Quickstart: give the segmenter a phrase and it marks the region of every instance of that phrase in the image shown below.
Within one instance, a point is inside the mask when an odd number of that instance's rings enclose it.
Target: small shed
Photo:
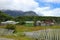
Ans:
[[[11,24],[18,24],[20,22],[10,21],[4,21],[6,22],[1,22],[2,25]]]
[[[34,26],[34,21],[25,21],[25,26],[30,27]]]
[[[41,25],[41,21],[36,21],[36,26],[40,26]]]

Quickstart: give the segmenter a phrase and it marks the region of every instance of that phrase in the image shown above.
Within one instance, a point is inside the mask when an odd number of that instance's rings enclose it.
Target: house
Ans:
[[[20,22],[10,21],[4,21],[6,22],[1,22],[2,25],[11,24],[18,24]]]
[[[43,22],[45,21],[41,21],[41,26],[46,26],[46,23]]]
[[[41,21],[36,21],[36,26],[40,26],[41,25]]]
[[[35,22],[33,21],[25,21],[25,26],[29,27],[36,26],[51,26],[55,24],[53,20],[48,20],[40,21],[40,20]]]
[[[25,21],[25,26],[29,27],[34,26],[34,21]]]
[[[55,21],[53,20],[45,20],[43,21],[36,21],[36,26],[51,26],[55,24]]]
[[[52,20],[44,20],[44,24],[45,22],[46,26],[50,26],[55,24],[56,23]]]

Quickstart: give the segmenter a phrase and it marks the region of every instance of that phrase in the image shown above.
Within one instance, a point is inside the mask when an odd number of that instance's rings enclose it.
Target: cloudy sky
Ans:
[[[16,10],[29,11],[34,11],[35,12],[39,15],[43,14],[41,15],[46,16],[60,16],[60,0],[0,0],[0,10]]]

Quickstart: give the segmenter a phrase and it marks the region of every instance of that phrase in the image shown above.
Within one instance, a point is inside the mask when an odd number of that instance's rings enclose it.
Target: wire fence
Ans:
[[[50,29],[46,30],[42,30],[44,31],[39,34],[41,34],[39,38],[37,39],[42,40],[60,40],[60,29]]]
[[[25,33],[27,37],[28,35],[30,38],[34,38],[36,40],[60,40],[60,29],[48,29],[46,30],[41,30],[33,32],[27,32]]]

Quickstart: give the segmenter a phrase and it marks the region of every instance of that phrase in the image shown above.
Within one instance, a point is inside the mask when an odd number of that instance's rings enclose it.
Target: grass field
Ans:
[[[11,37],[11,35],[5,36],[0,36],[0,38],[11,38],[15,40],[34,40],[32,39],[31,39],[23,35],[24,34],[20,32],[25,32],[36,31],[46,29],[60,29],[60,26],[40,26],[30,27],[26,27],[23,25],[24,26],[20,25],[16,25],[16,32],[20,34],[17,34],[17,36],[12,35]],[[0,26],[0,28],[5,28],[7,26]],[[15,32],[15,34],[16,34],[16,33]]]
[[[32,31],[36,31],[46,29],[60,29],[60,26],[41,26],[29,27],[21,26],[17,25],[16,28],[17,33],[18,32],[22,32],[29,31],[27,32]]]

